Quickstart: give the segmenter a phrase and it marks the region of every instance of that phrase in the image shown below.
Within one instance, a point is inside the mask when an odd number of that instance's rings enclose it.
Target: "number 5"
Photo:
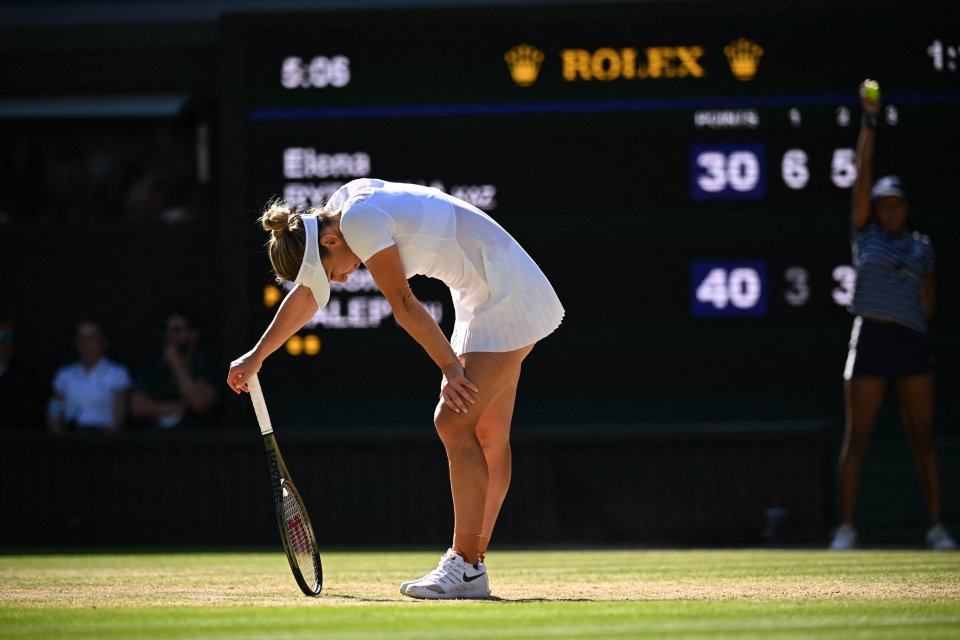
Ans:
[[[840,188],[850,188],[856,180],[857,176],[857,168],[855,162],[855,150],[848,148],[834,150],[831,166],[831,178],[834,184]]]

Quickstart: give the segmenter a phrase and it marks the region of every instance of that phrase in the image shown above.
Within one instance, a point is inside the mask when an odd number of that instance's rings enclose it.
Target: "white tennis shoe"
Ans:
[[[441,558],[438,564],[438,568],[450,560],[458,554],[450,547],[445,554]],[[400,590],[402,594],[406,595],[406,589],[411,585],[425,578],[417,579],[401,583]]]
[[[926,537],[927,546],[932,550],[956,550],[958,547],[957,543],[942,524],[938,524],[928,530]]]
[[[421,599],[484,599],[490,597],[490,590],[486,567],[482,562],[472,566],[450,548],[439,561],[437,568],[418,580],[401,584],[401,593],[410,597]]]
[[[829,548],[832,550],[850,550],[856,548],[857,533],[854,527],[847,523],[843,523],[837,528],[835,532]]]

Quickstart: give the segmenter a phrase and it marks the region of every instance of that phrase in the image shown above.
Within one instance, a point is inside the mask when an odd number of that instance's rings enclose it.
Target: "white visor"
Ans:
[[[319,232],[317,215],[302,215],[301,218],[303,222],[306,238],[304,254],[301,266],[295,280],[295,283],[309,288],[318,304],[322,308],[328,303],[330,295],[330,284],[319,255]]]

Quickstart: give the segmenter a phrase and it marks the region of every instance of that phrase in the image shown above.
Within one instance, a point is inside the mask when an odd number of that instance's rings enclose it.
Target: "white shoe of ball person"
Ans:
[[[401,592],[410,597],[421,599],[484,599],[490,596],[489,582],[486,567],[482,562],[475,565],[468,563],[450,548],[439,561],[437,568],[418,580],[401,584]]]
[[[847,523],[843,523],[837,528],[835,532],[829,548],[832,550],[849,550],[856,548],[857,533],[854,527]]]
[[[926,535],[927,546],[932,550],[936,550],[940,551],[947,550],[956,550],[958,547],[957,543],[942,524],[937,524],[929,529]]]

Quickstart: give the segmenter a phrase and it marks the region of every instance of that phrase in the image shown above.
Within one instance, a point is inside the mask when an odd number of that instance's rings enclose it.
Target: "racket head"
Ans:
[[[278,524],[285,551],[293,574],[299,586],[305,595],[313,597],[320,596],[323,578],[321,562],[314,532],[305,507],[295,486],[289,478],[282,478],[276,502]]]

